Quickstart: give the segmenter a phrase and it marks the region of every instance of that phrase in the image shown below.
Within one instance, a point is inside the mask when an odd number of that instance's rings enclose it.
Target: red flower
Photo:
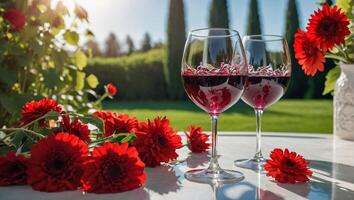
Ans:
[[[138,153],[134,147],[128,147],[128,143],[119,144],[107,142],[102,146],[94,148],[92,155],[84,165],[84,173],[82,177],[83,189],[84,191],[96,193],[110,193],[121,192],[135,189],[143,185],[146,179],[146,176],[144,172],[144,164],[138,156]]]
[[[14,30],[19,30],[23,28],[25,24],[25,19],[26,21],[24,14],[20,11],[16,9],[8,9],[3,15],[4,19],[7,20]]]
[[[207,143],[210,136],[202,132],[203,131],[201,127],[190,126],[189,132],[190,133],[186,132],[185,133],[187,137],[188,143],[187,145],[189,149],[193,152],[198,153],[202,153],[208,150],[211,144]]]
[[[25,185],[27,181],[27,177],[26,173],[27,165],[26,167],[27,161],[27,160],[24,156],[20,155],[16,156],[16,154],[14,151],[10,151],[4,156],[0,157],[0,186],[15,185]]]
[[[61,132],[65,132],[78,136],[79,138],[87,143],[89,143],[91,140],[89,136],[90,132],[87,125],[80,122],[78,118],[75,118],[70,124],[70,119],[69,115],[62,115],[62,119],[60,123],[62,128]]]
[[[298,62],[302,67],[306,75],[310,75],[314,76],[318,69],[321,73],[324,69],[325,56],[325,52],[320,50],[309,38],[307,33],[302,31],[301,29],[298,29],[298,31],[295,35],[295,39],[294,46],[295,57],[298,61]]]
[[[113,116],[106,119],[105,124],[104,136],[107,137],[113,134],[122,133],[135,133],[137,130],[139,122],[138,121],[135,117],[130,118],[127,114],[117,114],[115,113],[112,115]]]
[[[83,173],[83,163],[87,157],[88,152],[88,148],[86,144],[76,136],[68,133],[60,133],[49,135],[49,136],[38,141],[39,142],[31,147],[31,155],[27,172],[28,176],[28,184],[32,186],[33,189],[41,191],[51,192],[55,192],[69,190],[76,190],[80,185],[80,179]]]
[[[114,114],[110,111],[105,111],[99,110],[101,111],[97,111],[93,113],[93,115],[103,120],[104,121],[108,120],[107,119],[112,117],[113,115]]]
[[[308,177],[312,175],[312,171],[308,167],[309,161],[307,161],[300,155],[295,152],[291,152],[287,149],[283,150],[279,149],[274,149],[270,155],[271,160],[268,160],[264,168],[267,172],[267,176],[273,177],[277,181],[281,183],[291,183],[302,182],[306,182],[310,179]]]
[[[177,158],[178,156],[175,150],[182,147],[181,138],[170,126],[169,121],[166,117],[162,118],[158,117],[151,121],[149,119],[147,123],[143,122],[139,125],[139,129],[136,133],[137,137],[133,144],[137,148],[140,157],[146,165],[146,166],[153,167],[160,165],[161,162],[168,162]]]
[[[62,112],[62,108],[60,107],[56,101],[48,98],[45,98],[38,101],[32,101],[27,103],[22,107],[21,114],[21,120],[20,120],[23,125],[27,124],[43,116],[49,112],[52,111],[56,111],[60,113]],[[44,126],[45,121],[44,119],[39,122],[41,126]]]
[[[112,97],[116,95],[117,91],[117,89],[115,85],[111,83],[110,83],[106,85],[106,89],[108,92],[110,97]]]
[[[348,27],[349,23],[348,17],[336,6],[332,8],[326,3],[322,8],[317,10],[313,15],[312,13],[307,29],[308,33],[308,37],[322,48],[323,50],[332,49],[335,44],[339,44],[343,43],[346,35],[351,34]]]
[[[138,121],[135,117],[130,118],[129,115],[125,114],[121,114],[113,113],[109,111],[96,111],[96,112],[92,114],[103,120],[104,122],[104,128],[105,128],[104,132],[104,136],[107,137],[113,134],[122,133],[135,133],[137,130],[139,122]]]

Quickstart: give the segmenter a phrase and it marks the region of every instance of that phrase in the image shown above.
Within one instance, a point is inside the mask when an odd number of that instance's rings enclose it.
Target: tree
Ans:
[[[262,34],[260,18],[259,14],[258,5],[258,0],[251,0],[250,2],[249,9],[248,18],[247,33],[246,31],[247,35],[249,35]]]
[[[229,20],[228,11],[227,0],[212,0],[209,17],[209,27],[226,28],[230,27],[229,26]]]
[[[168,23],[167,32],[167,60],[165,69],[165,73],[168,90],[170,99],[182,99],[184,96],[184,92],[182,88],[180,73],[181,65],[181,61],[183,53],[184,45],[186,39],[185,32],[185,24],[184,7],[183,0],[170,0],[169,9]]]
[[[127,49],[128,47],[127,51],[128,55],[134,52],[135,51],[135,47],[134,42],[130,36],[128,35],[127,35],[126,39]]]
[[[151,49],[152,47],[151,42],[151,38],[149,34],[147,32],[146,34],[145,32],[144,37],[142,44],[141,51],[145,52]]]
[[[107,39],[106,38],[105,47],[105,56],[108,57],[116,57],[120,55],[120,53],[121,49],[116,36],[114,33],[110,33]]]
[[[88,40],[86,44],[86,48],[91,50],[92,55],[93,57],[97,57],[102,56],[102,53],[97,42],[93,39],[89,40]]]
[[[304,73],[301,68],[296,59],[295,59],[293,46],[294,42],[295,36],[294,36],[297,31],[299,27],[299,20],[298,11],[297,7],[296,0],[289,0],[286,15],[285,37],[288,43],[290,52],[292,68],[292,75],[289,87],[288,88],[286,95],[287,98],[304,98],[306,91],[308,87],[308,78]]]

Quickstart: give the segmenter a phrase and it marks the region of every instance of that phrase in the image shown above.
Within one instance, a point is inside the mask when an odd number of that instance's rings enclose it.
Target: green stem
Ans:
[[[29,133],[34,136],[41,138],[46,137],[38,133],[31,130],[30,130],[23,128],[6,128],[4,129],[0,129],[0,131],[6,132],[10,131],[13,132],[5,136],[2,140],[4,140],[8,137],[15,134],[16,132],[14,131],[22,131],[28,133]]]
[[[96,106],[104,100],[105,98],[109,96],[107,92],[101,96],[98,100],[93,103],[94,106]]]

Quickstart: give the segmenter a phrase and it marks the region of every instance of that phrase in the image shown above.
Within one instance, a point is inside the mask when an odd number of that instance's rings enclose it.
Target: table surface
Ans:
[[[27,200],[31,199],[40,200],[55,199],[66,200],[87,199],[102,200],[115,199],[158,200],[162,199],[175,200],[241,199],[256,199],[269,200],[292,199],[314,199],[318,200],[327,199],[354,199],[354,142],[345,141],[331,135],[323,134],[300,134],[278,133],[265,133],[262,138],[262,142],[264,155],[268,155],[273,148],[287,148],[290,150],[298,152],[311,162],[310,166],[314,172],[309,183],[301,184],[280,184],[273,181],[269,177],[250,170],[238,168],[233,165],[234,159],[249,158],[253,155],[255,148],[255,135],[250,133],[240,132],[236,133],[224,132],[219,135],[218,148],[219,160],[220,166],[226,169],[235,169],[240,171],[245,174],[245,179],[241,183],[215,186],[206,184],[194,183],[189,181],[184,178],[183,174],[187,169],[202,168],[207,166],[209,157],[208,153],[202,154],[190,154],[185,147],[179,150],[179,164],[154,168],[146,168],[148,179],[144,187],[129,192],[114,194],[83,194],[82,191],[75,191],[55,193],[45,193],[33,191],[29,186],[20,186],[0,187],[0,200]]]

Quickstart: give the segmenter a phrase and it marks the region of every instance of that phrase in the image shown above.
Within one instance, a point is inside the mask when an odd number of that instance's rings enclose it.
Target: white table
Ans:
[[[354,199],[354,142],[346,141],[324,134],[298,134],[266,133],[262,139],[263,151],[265,156],[269,156],[269,151],[276,147],[282,148],[286,147],[301,154],[307,159],[311,161],[311,167],[314,172],[310,182],[306,184],[279,184],[273,181],[268,177],[259,174],[253,171],[234,167],[233,162],[235,159],[248,158],[252,156],[255,150],[255,136],[250,133],[227,133],[225,132],[219,135],[218,154],[220,155],[219,162],[223,168],[236,169],[244,173],[246,177],[242,182],[235,184],[223,185],[218,187],[209,185],[190,182],[184,178],[183,173],[190,168],[201,167],[207,166],[208,160],[208,154],[195,154],[189,155],[186,147],[178,151],[180,155],[179,160],[187,160],[180,164],[170,167],[166,166],[146,169],[148,177],[145,187],[124,193],[114,194],[84,194],[80,191],[65,192],[57,193],[43,193],[34,191],[28,186],[22,186],[0,187],[0,200],[45,200],[49,199],[66,200],[77,200],[82,199],[103,200],[110,199],[114,200],[127,199],[146,200],[150,199],[155,200],[165,199],[172,200],[190,200],[227,199],[259,199],[268,200],[291,199],[314,199],[318,200],[327,199],[336,199],[340,200],[349,199]]]

